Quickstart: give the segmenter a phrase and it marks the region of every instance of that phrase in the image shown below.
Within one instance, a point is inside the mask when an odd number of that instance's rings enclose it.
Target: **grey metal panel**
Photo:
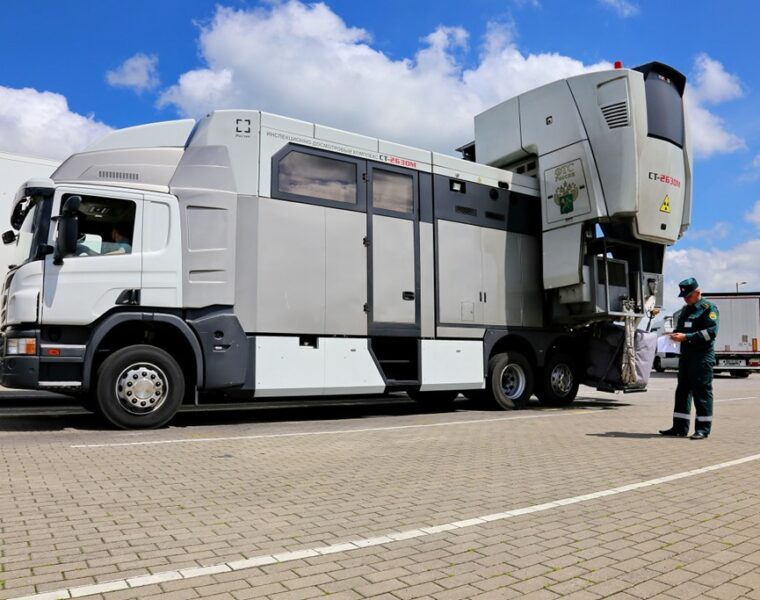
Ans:
[[[258,168],[259,156],[261,114],[257,111],[247,110],[220,110],[212,113],[200,121],[188,144],[188,150],[198,147],[211,146],[225,146],[229,153],[229,161],[233,170],[233,187],[239,194],[256,195],[258,191],[259,172]]]
[[[543,327],[543,291],[539,274],[541,273],[540,253],[539,240],[532,236],[516,234],[510,234],[510,237],[516,238],[518,242],[519,270],[521,281],[522,318],[518,324],[508,320],[508,324],[535,327]]]
[[[495,106],[476,116],[474,120],[476,147],[476,157],[478,162],[498,166],[529,155],[522,147],[520,132],[519,109],[519,98],[513,98]]]
[[[538,239],[533,236],[509,233],[507,237],[506,291],[507,324],[511,327],[541,327],[543,322],[543,299],[540,274],[539,243]]]
[[[173,188],[205,189],[227,191],[236,191],[235,178],[230,160],[230,156],[227,148],[223,146],[194,146],[187,149],[179,164],[170,184]]]
[[[481,233],[481,228],[466,224],[437,220],[438,234],[437,238],[438,250],[438,291],[439,323],[457,323],[474,324],[483,322],[483,304],[480,300],[480,295],[483,291]]]
[[[326,275],[325,207],[261,198],[259,204],[258,248],[256,270],[258,277],[256,328],[257,332],[315,334],[325,332],[326,291],[325,287]]]
[[[436,330],[438,338],[458,338],[483,339],[486,329],[482,327],[456,327],[438,326]]]
[[[367,250],[363,242],[366,235],[367,220],[365,214],[353,211],[325,208],[326,262],[326,299],[325,330],[328,334],[343,335],[367,335],[367,316],[363,309],[367,300]]]
[[[198,308],[216,304],[233,305],[235,296],[235,242],[237,215],[237,197],[234,193],[218,191],[183,189],[179,188],[174,190],[180,202],[180,212],[183,241],[183,303],[186,308]]]
[[[403,300],[403,292],[415,292],[415,256],[414,221],[378,215],[373,215],[372,252],[373,263],[372,284],[373,323],[403,323],[414,324],[416,320],[414,295],[411,300]]]
[[[237,218],[235,285],[235,299],[234,310],[245,332],[253,332],[256,328],[257,300],[258,279],[257,275],[258,251],[259,213],[258,214],[259,201],[258,197],[239,195],[237,202]]]
[[[159,147],[176,147],[183,148],[196,123],[194,119],[184,119],[136,126],[114,131],[100,139],[87,148],[87,152],[113,149]]]
[[[418,225],[420,229],[420,279],[421,336],[429,338],[435,336],[435,310],[434,251],[433,224],[422,222]]]
[[[506,240],[506,250],[508,258],[505,271],[505,303],[507,315],[507,323],[511,326],[523,325],[523,305],[524,297],[523,272],[525,267],[522,263],[520,239],[524,236],[517,234],[509,234]],[[532,276],[538,278],[539,271],[530,270]]]
[[[481,244],[482,252],[484,325],[507,325],[506,292],[506,284],[505,280],[506,270],[507,236],[506,232],[488,228],[481,228]]]
[[[55,181],[88,181],[102,183],[128,183],[130,187],[139,188],[145,185],[168,186],[183,155],[183,148],[138,148],[134,149],[103,150],[75,154],[66,160],[50,177]]]
[[[580,283],[581,279],[582,253],[582,240],[583,222],[544,232],[543,237],[543,255],[542,260],[544,289],[550,289]]]

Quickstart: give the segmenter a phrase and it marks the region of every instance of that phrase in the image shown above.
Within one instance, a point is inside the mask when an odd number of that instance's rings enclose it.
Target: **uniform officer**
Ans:
[[[695,433],[690,438],[694,440],[706,439],[710,434],[713,415],[713,394],[712,390],[713,368],[715,364],[714,343],[719,328],[719,312],[715,304],[702,298],[698,283],[694,278],[689,278],[679,283],[680,293],[686,304],[678,317],[676,327],[670,337],[681,345],[675,402],[672,428],[660,431],[661,435],[684,437],[688,434],[690,421],[691,401],[693,396],[696,411]]]

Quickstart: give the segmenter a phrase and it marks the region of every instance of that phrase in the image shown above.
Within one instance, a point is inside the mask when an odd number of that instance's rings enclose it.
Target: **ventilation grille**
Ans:
[[[139,174],[135,173],[115,171],[105,170],[98,170],[98,177],[102,179],[118,180],[131,181],[139,181]]]
[[[455,212],[458,213],[467,215],[472,216],[477,216],[477,210],[473,208],[456,205],[455,208]]]
[[[626,101],[621,102],[608,105],[601,108],[608,126],[611,129],[629,126],[628,106]]]

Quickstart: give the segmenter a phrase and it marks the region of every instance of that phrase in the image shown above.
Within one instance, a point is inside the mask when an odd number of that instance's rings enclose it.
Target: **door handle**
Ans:
[[[413,301],[415,298],[415,293],[411,291],[403,291],[402,294],[402,299],[406,301]]]

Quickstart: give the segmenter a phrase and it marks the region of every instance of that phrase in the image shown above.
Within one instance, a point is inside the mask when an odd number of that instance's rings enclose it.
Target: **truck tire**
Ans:
[[[488,379],[486,389],[491,399],[497,408],[504,410],[518,410],[524,408],[533,391],[534,381],[533,369],[529,361],[521,353],[511,351],[493,356],[489,362],[488,373]]]
[[[729,371],[730,376],[734,378],[745,378],[749,377],[750,373],[748,370],[732,370],[734,371]]]
[[[536,387],[536,394],[542,405],[549,406],[566,406],[572,404],[578,392],[579,384],[576,365],[570,356],[562,353],[551,355],[539,375],[539,380]]]
[[[184,397],[185,381],[182,371],[176,360],[165,350],[149,345],[134,345],[116,351],[103,362],[98,371],[96,388],[98,412],[114,426],[124,429],[141,429],[161,427],[171,420],[179,408]]]
[[[460,393],[456,391],[407,391],[409,397],[422,406],[430,410],[449,410],[451,405]]]

